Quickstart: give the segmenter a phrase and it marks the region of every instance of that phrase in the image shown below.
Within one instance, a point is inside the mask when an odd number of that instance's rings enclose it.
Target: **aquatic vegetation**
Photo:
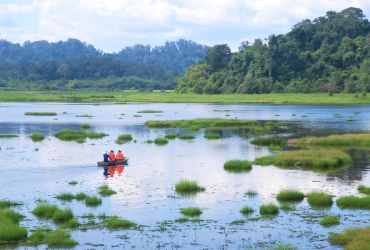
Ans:
[[[340,224],[340,221],[338,216],[332,215],[334,216],[327,216],[322,219],[319,223],[320,223],[320,225],[328,227],[328,226],[332,226],[335,225]]]
[[[204,138],[209,139],[221,139],[221,135],[217,133],[206,133],[204,136]]]
[[[149,144],[153,143],[153,140],[147,139],[149,140],[144,141]]]
[[[108,134],[102,133],[92,132],[88,132],[87,134],[86,132],[86,137],[88,137],[90,139],[100,139],[106,136],[108,136]]]
[[[23,205],[23,203],[22,202],[18,202],[9,200],[0,200],[0,209],[4,208],[8,208],[12,206],[16,206]]]
[[[276,126],[279,127],[283,127],[287,126],[287,123],[285,122],[280,122],[276,123]]]
[[[338,199],[337,198],[336,204],[337,202],[338,207],[343,208],[363,209],[370,209],[370,196],[361,197],[353,196],[355,195],[351,195],[349,196],[345,196]]]
[[[164,137],[164,138],[169,139],[174,139],[178,136],[177,135],[173,133],[168,133],[170,134],[166,134]]]
[[[162,113],[162,111],[156,110],[143,110],[141,111],[136,112],[138,113]]]
[[[286,141],[285,139],[277,138],[256,138],[250,141],[250,143],[254,145],[263,146],[272,146],[270,145],[279,146],[284,146],[286,145]]]
[[[8,209],[0,209],[0,226],[3,221],[4,223],[9,220],[10,222],[15,224],[19,224],[20,220],[25,216],[11,209],[7,208]]]
[[[71,238],[71,236],[70,232],[67,231],[62,229],[57,229],[54,231],[52,231],[45,234],[44,238],[44,242],[50,247],[72,247],[78,244],[78,242]]]
[[[252,169],[252,163],[247,160],[230,160],[224,163],[224,169],[227,171],[235,172],[239,172],[248,171]]]
[[[295,210],[295,208],[292,204],[288,203],[283,203],[281,204],[280,205],[280,209],[286,211],[291,211]]]
[[[266,130],[262,127],[255,127],[253,131],[256,133],[262,133]]]
[[[312,192],[307,195],[307,199],[308,203],[312,206],[331,206],[333,202],[332,199],[332,195],[321,192],[315,192]]]
[[[274,215],[278,214],[279,210],[279,207],[276,205],[272,203],[268,203],[270,204],[262,205],[260,207],[260,214],[263,215]]]
[[[188,222],[189,220],[189,218],[187,217],[182,217],[175,219],[175,222],[182,223]]]
[[[254,210],[253,208],[248,206],[244,206],[239,212],[243,214],[249,214],[255,211]]]
[[[57,209],[53,214],[52,218],[54,222],[58,223],[65,222],[69,221],[69,220],[74,218],[74,216],[72,210],[69,208],[68,208],[61,210],[62,209]]]
[[[0,134],[0,138],[13,138],[18,137],[18,135],[10,134]]]
[[[83,114],[85,115],[77,115],[74,117],[84,117],[88,118],[95,117],[87,114]]]
[[[73,228],[74,229],[80,226],[80,224],[75,218],[71,218],[73,219],[68,220],[64,225],[69,228]]]
[[[38,217],[41,217],[47,219],[52,218],[55,211],[60,210],[57,205],[51,204],[44,202],[43,202],[36,206],[36,208],[31,212]]]
[[[44,135],[42,133],[37,132],[33,133],[30,137],[34,142],[38,142],[43,140],[44,139]]]
[[[81,128],[84,129],[90,129],[90,125],[86,123],[82,123],[84,124],[81,124]]]
[[[55,112],[26,112],[25,115],[36,116],[55,116],[58,114]]]
[[[359,185],[357,189],[358,189],[359,192],[367,195],[370,195],[370,187],[362,185]]]
[[[254,196],[258,195],[257,191],[253,190],[249,190],[244,194],[247,196]]]
[[[350,228],[338,233],[334,232],[330,232],[329,235],[329,239],[328,237],[329,242],[335,245],[337,245],[345,247],[345,249],[368,249],[370,240],[370,229],[369,227],[367,228]]]
[[[294,139],[288,140],[289,145],[290,144],[299,144],[320,145],[328,145],[349,146],[370,146],[370,134],[368,133],[364,133],[360,134],[348,134],[336,135],[332,135],[325,137],[312,137],[314,136],[300,138],[298,139]]]
[[[28,234],[28,232],[26,228],[20,226],[16,223],[12,222],[10,219],[2,218],[0,213],[0,242],[5,243],[9,243],[22,240],[27,238]]]
[[[68,192],[65,192],[60,194],[56,196],[55,197],[55,198],[65,201],[70,201],[74,199],[75,198],[75,194],[74,196],[73,194]]]
[[[181,180],[175,184],[175,191],[181,193],[191,193],[200,192],[205,190],[205,188],[198,185],[196,181],[192,180]]]
[[[133,115],[133,117],[143,117],[140,115]]]
[[[123,135],[119,135],[117,138],[117,140],[122,141],[129,141],[133,139],[132,135],[130,134],[121,134]]]
[[[94,196],[86,196],[85,201],[85,205],[87,206],[94,207],[102,204],[102,200],[98,197]]]
[[[181,207],[180,212],[183,214],[187,216],[199,216],[202,212],[202,210],[198,207],[184,207],[186,208],[182,208]]]
[[[267,166],[275,164],[274,163],[274,161],[275,157],[273,156],[265,156],[257,158],[253,161],[252,160],[252,164],[263,166]]]
[[[278,245],[278,246],[271,249],[272,250],[298,250],[298,248],[290,245]]]
[[[145,125],[150,128],[175,128],[179,127],[186,128],[193,126],[198,126],[202,128],[215,127],[233,127],[237,126],[252,127],[258,125],[258,122],[254,120],[243,120],[233,119],[213,118],[198,118],[200,119],[186,120],[161,120],[163,121],[150,120],[145,122]]]
[[[168,140],[167,139],[162,137],[159,137],[155,139],[154,142],[156,145],[164,145],[168,143]]]
[[[191,134],[181,134],[177,137],[180,139],[186,140],[190,140],[195,138],[195,136]]]
[[[278,201],[302,201],[304,198],[304,193],[301,192],[296,190],[290,189],[286,189],[281,191],[277,194],[277,197],[276,197]]]
[[[126,229],[131,228],[136,226],[136,223],[133,222],[128,220],[118,218],[117,216],[112,216],[105,221],[108,229]]]
[[[87,137],[91,139],[100,139],[108,135],[104,133],[89,132],[87,133],[84,131],[80,131],[67,129],[63,129],[55,134],[54,136],[63,141],[69,141],[84,142]]]
[[[99,187],[99,194],[103,196],[109,196],[117,193],[117,192],[109,188],[108,185],[103,185]]]
[[[70,185],[77,185],[78,183],[78,182],[74,180],[75,181],[71,181],[67,183]]]
[[[282,151],[283,149],[284,148],[280,146],[271,145],[267,147],[269,148],[268,149],[272,151]]]

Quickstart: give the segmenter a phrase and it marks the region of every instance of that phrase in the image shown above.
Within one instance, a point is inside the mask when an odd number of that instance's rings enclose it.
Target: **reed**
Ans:
[[[85,205],[87,206],[94,207],[98,206],[102,204],[102,200],[98,197],[94,196],[86,196],[85,201]]]
[[[206,189],[203,187],[199,186],[197,182],[193,180],[181,180],[175,184],[175,190],[176,192],[185,193],[192,193],[204,191]]]
[[[206,133],[204,136],[204,138],[209,139],[221,139],[221,135],[217,133]]]
[[[249,190],[244,194],[247,196],[254,196],[258,195],[258,192],[254,190]]]
[[[90,125],[86,123],[82,123],[84,124],[81,124],[81,128],[84,129],[90,129]]]
[[[242,208],[239,212],[243,214],[249,214],[255,211],[254,210],[253,208],[248,206],[246,206],[242,207]]]
[[[141,111],[136,112],[138,113],[162,113],[162,111],[158,110],[143,110]]]
[[[25,112],[25,115],[34,116],[55,116],[58,114],[55,112]]]
[[[162,137],[159,137],[155,139],[154,142],[156,145],[164,145],[168,143],[168,140],[167,139]]]
[[[274,161],[275,157],[273,156],[265,156],[257,158],[253,161],[252,160],[252,164],[263,166],[267,166],[275,164],[274,163]]]
[[[186,208],[182,208],[181,207],[180,212],[183,214],[187,216],[199,216],[202,212],[202,210],[198,207],[184,207]]]
[[[285,189],[287,190],[283,190],[278,193],[276,198],[277,198],[278,201],[302,201],[304,198],[304,193],[301,192],[296,190],[290,189]]]
[[[363,197],[359,197],[352,195],[348,196],[345,196],[338,199],[337,198],[336,204],[337,202],[338,207],[343,208],[362,209],[370,209],[370,196]]]
[[[177,137],[180,139],[185,140],[191,140],[195,138],[195,136],[191,134],[181,134]]]
[[[270,145],[279,146],[284,146],[286,145],[286,141],[285,139],[277,138],[256,138],[250,141],[250,143],[254,145],[263,146],[272,146]]]
[[[230,160],[224,163],[224,169],[228,171],[235,172],[239,172],[248,171],[252,169],[252,163],[247,160]]]
[[[370,187],[362,185],[359,185],[357,189],[358,189],[359,192],[367,195],[370,195]]]
[[[334,232],[330,232],[329,235],[328,239],[330,243],[344,247],[346,249],[369,249],[370,235],[370,229],[369,227],[367,228],[350,228],[338,233]]]
[[[126,229],[131,228],[136,226],[136,223],[133,222],[128,220],[118,218],[117,216],[112,216],[106,220],[106,224],[108,229]]]
[[[99,194],[102,196],[110,196],[117,193],[116,191],[109,188],[108,185],[103,185],[98,188],[99,190]]]
[[[321,220],[320,220],[319,224],[323,226],[327,227],[340,224],[340,221],[338,216],[327,216],[325,217]]]
[[[75,198],[75,194],[74,196],[73,194],[68,192],[65,192],[60,194],[56,196],[55,197],[55,198],[65,201],[71,201]]]
[[[150,128],[178,128],[176,127],[188,128],[192,126],[198,126],[202,128],[213,127],[242,127],[240,126],[247,127],[253,127],[259,124],[254,120],[242,120],[234,119],[212,118],[198,118],[200,119],[184,120],[165,120],[161,121],[151,120],[145,122],[145,125]]]
[[[47,218],[45,219],[52,218],[55,211],[59,210],[58,206],[56,205],[51,204],[43,202],[36,206],[36,208],[31,212],[38,217]]]
[[[54,231],[48,232],[45,236],[45,243],[47,243],[49,247],[72,247],[77,245],[78,243],[77,241],[71,238],[71,236],[70,232],[67,231],[62,229],[57,229]]]
[[[54,222],[58,223],[65,222],[69,221],[69,220],[74,218],[74,216],[72,210],[68,208],[62,210],[60,209],[56,210],[53,214],[52,218]]]
[[[9,200],[0,200],[0,209],[4,208],[8,208],[12,206],[16,206],[23,205],[23,203],[22,202],[18,202]]]
[[[30,137],[34,142],[38,142],[43,140],[44,138],[43,134],[38,132],[33,133]]]
[[[305,137],[297,139],[294,139],[288,140],[288,143],[297,143],[301,144],[318,145],[328,145],[349,146],[370,146],[370,134],[368,133],[363,133],[359,134],[348,134],[336,135],[332,135],[325,137]]]
[[[0,138],[13,138],[18,137],[18,135],[10,134],[0,134]]]
[[[270,204],[262,205],[260,207],[260,214],[263,215],[274,215],[278,214],[279,210],[279,207],[272,203],[268,203]]]
[[[167,134],[163,137],[170,140],[170,139],[174,139],[178,136],[177,135],[173,133],[168,133],[170,134]]]
[[[312,206],[331,206],[333,202],[332,200],[332,196],[329,194],[328,194],[321,192],[312,192],[307,195],[307,199],[308,203]]]

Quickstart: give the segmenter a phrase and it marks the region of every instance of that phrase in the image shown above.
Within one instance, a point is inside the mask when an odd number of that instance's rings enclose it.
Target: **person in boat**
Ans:
[[[103,154],[103,160],[104,162],[108,162],[109,156],[107,151],[106,150]]]
[[[118,150],[118,152],[115,157],[116,159],[116,161],[123,161],[124,160],[124,156],[121,150]]]
[[[116,161],[115,156],[115,154],[113,150],[111,150],[108,156],[109,156],[109,161]]]

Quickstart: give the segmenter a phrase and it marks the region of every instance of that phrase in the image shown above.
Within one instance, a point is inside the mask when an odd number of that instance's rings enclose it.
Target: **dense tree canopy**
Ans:
[[[257,38],[252,45],[247,41],[243,42],[236,53],[229,53],[230,49],[226,44],[216,45],[208,51],[204,61],[189,67],[185,76],[179,79],[179,84],[175,91],[182,93],[214,93],[263,93],[300,92],[304,93],[321,92],[366,92],[370,90],[369,74],[370,58],[370,24],[361,9],[351,7],[339,12],[329,11],[325,15],[312,20],[306,19],[294,26],[291,31],[284,35],[272,35],[263,41]]]

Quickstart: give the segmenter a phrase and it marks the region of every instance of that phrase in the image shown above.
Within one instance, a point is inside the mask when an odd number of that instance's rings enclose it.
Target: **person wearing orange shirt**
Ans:
[[[109,154],[109,161],[116,161],[114,152],[112,149]]]
[[[121,150],[118,150],[118,152],[115,157],[117,161],[123,161],[124,159],[124,158],[123,154]]]

